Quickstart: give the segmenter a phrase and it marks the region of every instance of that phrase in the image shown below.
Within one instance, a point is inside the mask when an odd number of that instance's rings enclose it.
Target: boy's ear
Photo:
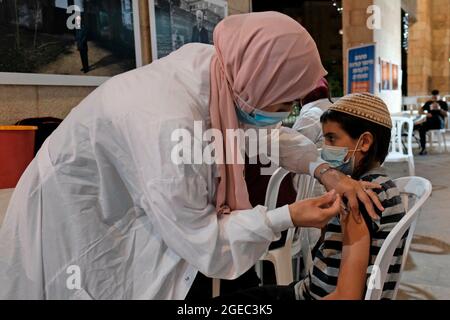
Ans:
[[[362,139],[361,151],[365,153],[367,153],[370,149],[374,142],[374,138],[372,134],[373,133],[367,132],[363,134]]]

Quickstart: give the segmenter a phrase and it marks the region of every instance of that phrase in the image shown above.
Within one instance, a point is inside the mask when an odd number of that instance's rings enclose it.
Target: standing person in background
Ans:
[[[197,10],[196,15],[196,20],[197,22],[195,26],[193,27],[192,36],[191,42],[209,44],[209,38],[207,29],[204,26],[204,14],[201,10]]]
[[[81,70],[82,71],[86,74],[90,71],[88,55],[88,43],[87,30],[84,24],[80,15],[78,15],[75,20],[75,38],[77,46],[77,48],[80,54],[81,61],[83,66]]]
[[[437,130],[445,128],[445,120],[448,116],[448,104],[441,99],[439,90],[432,90],[432,99],[425,104],[419,111],[420,114],[426,114],[427,118],[426,122],[416,126],[415,129],[419,131],[420,135],[421,148],[420,155],[427,155],[426,144],[426,135],[428,131],[433,130]]]

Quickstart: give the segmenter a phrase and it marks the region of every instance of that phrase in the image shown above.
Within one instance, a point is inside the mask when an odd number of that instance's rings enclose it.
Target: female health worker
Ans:
[[[340,210],[340,198],[336,192],[348,199],[350,208],[357,211],[359,197],[374,214],[370,197],[361,184],[335,172],[320,160],[314,144],[294,131],[282,129],[279,138],[280,153],[279,164],[292,172],[315,174],[331,192],[322,198],[305,201],[271,211],[263,207],[252,208],[249,202],[242,165],[175,164],[171,159],[174,142],[170,139],[174,130],[183,129],[193,132],[194,122],[199,121],[207,128],[213,128],[225,133],[227,129],[239,129],[243,124],[261,126],[279,124],[284,112],[289,112],[292,102],[307,95],[325,74],[315,43],[308,33],[295,21],[280,13],[266,12],[228,17],[217,26],[214,35],[215,46],[200,44],[188,44],[169,56],[147,66],[115,77],[97,89],[76,107],[43,146],[36,158],[25,172],[14,193],[0,233],[0,299],[185,299],[198,272],[214,278],[234,279],[252,267],[282,231],[294,226],[321,227]],[[227,139],[222,148],[227,153]]]

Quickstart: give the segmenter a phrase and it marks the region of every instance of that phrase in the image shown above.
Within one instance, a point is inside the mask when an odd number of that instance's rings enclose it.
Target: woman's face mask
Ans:
[[[237,116],[239,121],[244,124],[253,126],[258,127],[268,127],[276,125],[280,123],[284,120],[288,118],[291,112],[266,112],[256,109],[250,114],[245,112],[237,105],[236,110]]]
[[[324,145],[322,151],[322,159],[330,164],[330,166],[338,170],[344,174],[350,176],[354,173],[356,159],[355,161],[356,152],[362,151],[359,147],[361,140],[363,136],[361,136],[358,141],[355,149],[351,150],[346,147],[338,147],[334,146]],[[352,152],[351,156],[348,155]]]

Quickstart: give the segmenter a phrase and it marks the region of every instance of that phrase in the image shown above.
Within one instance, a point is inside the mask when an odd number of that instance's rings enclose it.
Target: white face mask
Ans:
[[[249,114],[242,110],[242,108],[238,105],[236,108],[236,112],[239,122],[244,124],[251,125],[256,127],[265,128],[274,126],[280,123],[284,120],[288,118],[291,113],[289,112],[267,112],[260,110],[256,109],[250,114]]]
[[[282,127],[282,123],[276,124],[271,126],[263,127],[258,126],[249,124],[241,123],[241,128],[245,129],[243,130],[254,129],[260,131],[258,130],[264,129],[268,131],[275,129],[279,129]]]

